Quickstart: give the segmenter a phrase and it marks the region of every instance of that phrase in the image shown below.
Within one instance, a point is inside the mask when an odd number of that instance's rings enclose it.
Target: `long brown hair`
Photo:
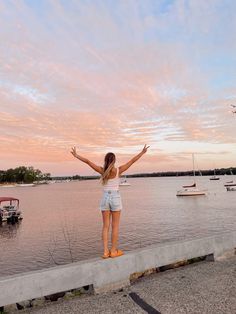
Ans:
[[[104,160],[103,173],[101,177],[102,184],[105,185],[107,183],[109,175],[110,175],[111,171],[114,166],[116,159],[115,154],[111,152],[110,152],[106,154]]]

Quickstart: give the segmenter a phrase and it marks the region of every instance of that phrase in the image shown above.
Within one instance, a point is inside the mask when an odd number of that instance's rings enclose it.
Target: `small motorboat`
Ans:
[[[227,188],[228,187],[231,187],[236,186],[236,183],[232,180],[228,181],[223,185]],[[230,171],[230,176],[233,176],[233,173],[231,168]]]
[[[31,183],[20,183],[22,184],[17,184],[18,187],[32,187],[36,185],[37,184]]]
[[[11,197],[0,197],[0,223],[7,221],[7,222],[12,223],[18,222],[19,220],[23,219],[22,213],[19,208],[19,199]]]
[[[228,191],[236,191],[236,185],[234,186],[227,186],[226,189]]]
[[[226,187],[226,190],[229,191],[236,191],[236,183],[232,180],[228,181],[224,184],[224,187]],[[231,168],[230,171],[230,175],[233,176],[233,173]]]
[[[236,191],[236,182],[235,184],[232,180],[231,182],[229,182],[225,184],[224,183],[224,187],[226,187],[226,190],[229,191]]]
[[[13,188],[17,186],[17,184],[1,184],[0,187],[3,188]]]
[[[223,185],[226,187],[236,187],[236,182],[235,184],[232,180],[231,182],[229,182]]]

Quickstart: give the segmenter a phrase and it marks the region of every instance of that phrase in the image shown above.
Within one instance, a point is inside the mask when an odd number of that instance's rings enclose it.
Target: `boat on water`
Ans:
[[[215,176],[212,177],[208,180],[212,180],[210,181],[215,180],[220,180],[220,178]]]
[[[17,184],[18,187],[32,187],[36,185],[35,183],[30,183],[26,184],[28,183],[24,183],[22,184]]]
[[[229,182],[223,185],[226,187],[234,187],[235,186],[236,188],[236,182],[235,184],[232,180],[231,182]]]
[[[194,158],[194,154],[192,154],[193,170],[194,181],[193,184],[189,185],[183,185],[183,189],[177,191],[176,196],[191,196],[206,195],[207,190],[203,189],[199,189],[197,186],[195,179],[195,173]]]
[[[19,208],[19,199],[11,197],[0,197],[0,223],[5,222],[13,223],[17,222],[22,219],[23,219],[22,213]]]
[[[131,185],[127,180],[125,176],[124,178],[122,178],[119,184],[119,186],[130,186]]]
[[[17,184],[17,183],[15,184],[2,184],[1,183],[0,188],[9,188],[24,187],[32,187],[37,185],[34,183],[27,183],[29,184],[25,183],[21,183]]]
[[[17,186],[17,184],[1,184],[0,187],[3,188],[13,188]]]
[[[216,173],[214,168],[214,175],[212,177],[211,176],[209,180],[213,181],[214,180],[220,180],[220,177],[218,177],[217,178]]]
[[[196,187],[196,183],[194,182],[193,184],[189,185],[184,185],[181,187],[186,188],[191,188]]]
[[[235,186],[227,186],[226,189],[228,191],[236,191],[236,183]]]
[[[176,196],[193,196],[202,195],[206,195],[207,190],[203,190],[196,188],[198,187],[195,187],[191,188],[185,188],[178,191],[177,192]]]
[[[224,187],[226,187],[227,191],[232,191],[236,190],[236,183],[232,180],[228,181],[224,184]],[[233,176],[233,173],[231,169],[230,171],[230,175]]]
[[[236,183],[233,182],[235,181],[231,181],[227,182],[225,185],[224,183],[224,187],[226,187],[226,190],[229,191],[236,191]]]
[[[40,180],[42,181],[35,181],[32,183],[36,186],[42,185],[46,185],[49,184],[49,181],[45,180]]]

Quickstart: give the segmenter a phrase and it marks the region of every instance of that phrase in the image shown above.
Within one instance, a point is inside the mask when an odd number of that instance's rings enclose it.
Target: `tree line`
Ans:
[[[38,169],[34,169],[33,167],[29,167],[22,166],[15,168],[11,168],[7,170],[0,170],[0,183],[31,183],[35,181],[49,180],[52,178],[51,177],[50,173],[42,173],[42,171]]]
[[[127,175],[127,177],[164,177],[183,176],[192,176],[193,174],[193,170],[189,170],[191,171],[173,171],[159,172],[147,173],[143,173],[137,174]],[[210,176],[214,175],[214,172],[217,176],[220,175],[227,175],[236,174],[236,167],[232,167],[230,168],[223,168],[212,170],[200,170],[195,172],[195,175],[198,176]]]
[[[5,171],[0,169],[0,183],[31,183],[35,181],[50,180],[88,180],[99,179],[101,176],[82,176],[78,175],[70,176],[59,176],[51,177],[50,173],[42,173],[41,170],[30,167],[21,166],[13,169],[12,168]],[[193,175],[193,171],[192,170],[188,171],[178,171],[180,172],[174,171],[159,172],[147,173],[142,173],[127,175],[127,177],[162,177],[185,176],[189,176]],[[236,174],[236,167],[227,168],[215,169],[216,175],[227,175]],[[196,171],[196,176],[202,175],[205,176],[210,176],[214,174],[214,170],[203,170],[199,171]]]
[[[190,171],[169,171],[163,172],[143,173],[139,173],[127,175],[123,175],[129,178],[148,177],[166,177],[187,176],[193,176],[193,170],[188,170]],[[52,179],[57,180],[90,180],[99,179],[100,177],[99,175],[87,176],[73,175],[75,176],[62,176],[52,177]],[[236,167],[232,167],[230,168],[225,168],[215,169],[215,173],[217,176],[220,175],[227,175],[236,174]],[[208,170],[200,170],[195,172],[196,177],[197,176],[213,176],[214,174],[214,170],[210,169]]]

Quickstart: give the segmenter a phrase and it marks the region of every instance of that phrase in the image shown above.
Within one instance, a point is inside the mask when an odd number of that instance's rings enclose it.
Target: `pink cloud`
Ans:
[[[101,160],[100,155],[110,149],[120,152],[122,160],[139,150],[144,143],[149,143],[153,149],[145,160],[140,162],[140,169],[145,171],[153,169],[172,169],[183,166],[185,162],[175,158],[176,150],[169,152],[158,150],[159,142],[167,142],[171,148],[173,142],[217,143],[222,150],[225,144],[235,145],[235,122],[226,109],[228,105],[227,95],[230,89],[223,90],[213,98],[209,82],[212,75],[207,72],[203,73],[185,42],[157,40],[147,42],[143,41],[148,27],[165,29],[170,22],[186,27],[186,32],[195,32],[197,28],[203,34],[211,31],[214,23],[218,20],[217,13],[211,14],[212,2],[206,3],[202,1],[191,3],[188,15],[183,1],[176,1],[166,14],[158,19],[148,16],[142,22],[136,10],[131,22],[129,31],[133,30],[134,38],[130,38],[125,24],[121,28],[111,16],[107,7],[103,5],[98,9],[95,4],[81,5],[81,17],[76,10],[66,12],[62,5],[56,1],[51,1],[45,18],[51,17],[47,28],[23,1],[16,1],[13,6],[14,10],[2,5],[1,33],[5,48],[0,50],[1,71],[0,88],[0,131],[2,167],[19,162],[39,163],[46,167],[47,161],[52,168],[59,169],[62,163],[73,169],[78,169],[68,152],[71,146],[78,145],[83,153],[96,160]],[[8,21],[14,21],[14,33]],[[124,18],[124,22],[129,24],[128,13]],[[231,88],[229,93],[236,95],[235,89]],[[124,8],[135,5],[122,3]],[[211,52],[211,46],[206,46],[207,53]]]

